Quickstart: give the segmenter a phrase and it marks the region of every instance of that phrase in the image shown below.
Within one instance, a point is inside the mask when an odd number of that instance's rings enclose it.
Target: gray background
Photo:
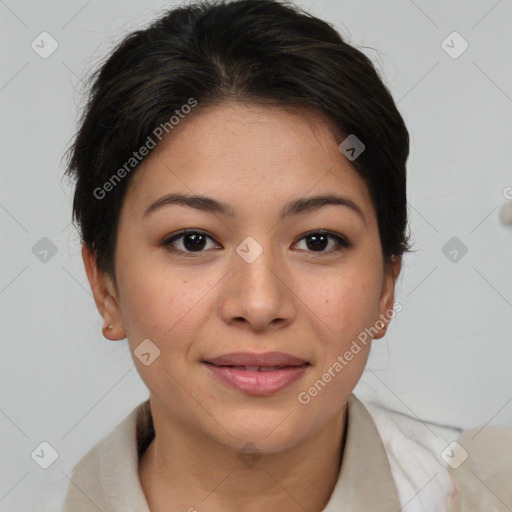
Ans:
[[[361,399],[374,400],[428,421],[467,428],[489,424],[512,424],[512,268],[512,229],[499,223],[500,207],[512,198],[511,145],[512,0],[451,1],[349,1],[319,0],[296,3],[331,23],[374,61],[393,95],[411,133],[411,155],[408,166],[408,196],[415,253],[406,256],[403,272],[397,284],[396,298],[404,307],[392,322],[385,339],[375,342],[368,366],[356,391]],[[78,236],[70,223],[72,190],[62,178],[64,156],[84,101],[82,80],[127,31],[142,27],[175,2],[74,0],[65,2],[0,0],[1,54],[0,85],[0,145],[1,167],[0,207],[1,245],[0,306],[1,317],[0,400],[0,511],[55,510],[48,502],[31,503],[46,488],[57,494],[65,488],[72,468],[88,449],[107,434],[148,394],[133,365],[126,341],[110,342],[101,336],[102,319],[96,310],[82,263]],[[36,464],[30,454],[45,440],[60,454],[46,471]],[[56,52],[43,60],[30,45],[45,30],[59,43]],[[470,45],[457,59],[446,53],[441,43],[456,30]],[[43,261],[35,254],[43,236],[52,241],[57,252]],[[452,53],[460,51],[462,41],[451,38]],[[442,250],[453,236],[456,245]],[[455,248],[458,252],[456,261],[448,253]]]

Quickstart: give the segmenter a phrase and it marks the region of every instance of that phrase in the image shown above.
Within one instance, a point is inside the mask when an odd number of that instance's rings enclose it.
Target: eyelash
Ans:
[[[185,230],[166,239],[161,244],[170,252],[192,258],[199,257],[203,253],[208,252],[204,250],[198,251],[183,251],[172,246],[172,243],[179,239],[180,239],[189,234],[201,234],[213,241],[216,242],[213,238],[202,230],[195,229],[193,230]],[[351,247],[352,245],[347,239],[341,236],[325,230],[315,230],[307,233],[301,237],[297,243],[304,239],[316,234],[325,235],[335,240],[338,245],[334,248],[327,251],[307,251],[319,256],[328,255]]]

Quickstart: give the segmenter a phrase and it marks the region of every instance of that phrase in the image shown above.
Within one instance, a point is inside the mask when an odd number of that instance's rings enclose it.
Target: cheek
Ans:
[[[216,279],[204,279],[197,270],[176,267],[162,262],[147,264],[140,258],[135,257],[127,261],[120,258],[119,279],[122,315],[129,332],[128,337],[131,345],[135,346],[145,338],[149,338],[163,349],[170,346],[177,350],[200,326],[208,316],[203,309],[209,305],[206,297]]]
[[[331,357],[334,353],[342,351],[362,332],[374,323],[378,317],[380,292],[381,288],[378,274],[361,267],[349,269],[347,268],[324,279],[314,287],[311,281],[309,288],[309,301],[308,306],[313,313],[312,317],[319,332],[323,333],[322,337],[325,341],[323,346],[325,355]]]
[[[327,421],[336,408],[333,404],[345,403],[364,371],[371,346],[371,337],[365,330],[372,326],[378,316],[378,304],[380,295],[379,278],[378,273],[371,273],[361,267],[354,267],[345,272],[332,275],[330,279],[323,282],[323,286],[318,286],[310,296],[311,302],[313,328],[317,336],[317,367],[310,381],[304,386],[298,399],[301,404],[308,402],[316,421]]]

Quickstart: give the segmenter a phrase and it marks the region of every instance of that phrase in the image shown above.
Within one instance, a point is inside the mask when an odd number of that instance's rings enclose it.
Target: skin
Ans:
[[[237,511],[242,510],[322,511],[337,481],[343,449],[347,400],[365,369],[370,342],[305,406],[296,397],[315,383],[362,332],[393,308],[395,282],[400,271],[400,258],[384,268],[375,209],[367,185],[337,148],[342,139],[335,137],[328,122],[311,111],[230,102],[189,114],[145,159],[132,178],[121,210],[115,258],[116,280],[99,271],[88,247],[83,245],[83,259],[96,304],[110,330],[103,331],[110,341],[127,338],[132,352],[148,337],[160,350],[160,356],[147,366],[133,356],[137,370],[149,389],[156,436],[138,464],[140,480],[152,512],[179,510]],[[205,359],[241,350],[254,352],[283,351],[312,363],[299,381],[271,396],[250,396],[221,382],[200,362]],[[172,204],[143,216],[149,205],[169,192],[207,195],[230,205],[236,213],[233,218]],[[278,215],[285,202],[322,193],[334,193],[348,197],[360,207],[365,220],[347,206],[329,205],[279,221]],[[171,252],[161,243],[183,229],[200,229],[209,235],[204,246],[187,258],[183,236],[172,244],[181,254]],[[327,246],[316,250],[304,234],[321,229],[344,236],[353,244],[336,252],[337,241],[329,237]],[[249,264],[237,254],[236,247],[250,235],[264,248],[262,254]],[[250,441],[262,457],[249,468],[237,456]],[[374,339],[384,336],[389,320],[378,332]]]

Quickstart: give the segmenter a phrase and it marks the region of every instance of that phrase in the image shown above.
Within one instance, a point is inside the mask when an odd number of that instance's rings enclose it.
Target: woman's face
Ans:
[[[400,267],[395,262],[392,273],[384,274],[376,214],[366,185],[337,147],[338,143],[322,120],[304,111],[223,103],[183,120],[140,165],[130,183],[120,216],[115,261],[118,296],[104,274],[93,273],[94,262],[84,253],[87,271],[106,322],[115,325],[108,335],[112,340],[127,337],[137,369],[158,405],[159,413],[236,451],[249,441],[268,454],[299,444],[340,413],[364,369],[370,346],[369,332],[382,336],[393,304],[393,287]],[[232,352],[259,354],[278,351],[308,362],[302,369],[288,367],[278,372],[287,385],[277,390],[266,382],[279,374],[228,368],[215,371],[207,361]],[[345,202],[307,208],[287,208],[293,203],[328,194],[346,198]],[[170,193],[212,198],[193,207],[178,202],[152,206]],[[230,384],[220,376],[230,373],[240,385]],[[224,204],[225,212],[212,204]],[[193,233],[178,237],[186,229]]]

